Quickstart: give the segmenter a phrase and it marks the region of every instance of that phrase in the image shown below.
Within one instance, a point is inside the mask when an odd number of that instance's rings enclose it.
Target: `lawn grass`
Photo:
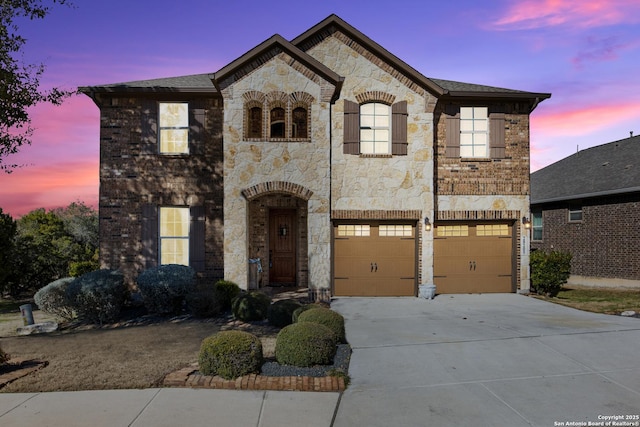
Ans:
[[[571,285],[563,287],[557,297],[551,298],[542,296],[538,296],[538,298],[555,303],[586,311],[607,314],[619,314],[625,311],[634,311],[640,314],[640,290],[599,288],[594,288]]]

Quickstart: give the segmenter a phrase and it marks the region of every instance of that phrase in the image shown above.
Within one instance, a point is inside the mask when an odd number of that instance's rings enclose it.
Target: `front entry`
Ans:
[[[296,285],[296,244],[297,240],[296,223],[296,209],[269,209],[269,283],[272,285]]]

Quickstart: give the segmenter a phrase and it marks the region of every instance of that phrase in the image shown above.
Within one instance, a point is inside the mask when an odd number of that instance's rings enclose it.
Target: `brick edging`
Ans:
[[[197,367],[191,366],[168,374],[164,379],[162,385],[169,387],[180,387],[237,390],[262,390],[295,391],[337,392],[346,390],[344,378],[331,376],[319,377],[297,376],[267,376],[255,374],[250,374],[231,380],[226,380],[219,376],[206,376],[198,373]]]

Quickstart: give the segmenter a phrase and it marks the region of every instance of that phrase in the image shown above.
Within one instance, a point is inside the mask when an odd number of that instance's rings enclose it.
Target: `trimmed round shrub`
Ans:
[[[187,307],[192,315],[196,317],[206,318],[207,317],[214,317],[220,314],[221,309],[216,292],[212,289],[210,290],[203,290],[187,294],[186,299]]]
[[[300,315],[301,314],[306,311],[315,308],[326,308],[326,307],[320,304],[316,303],[311,303],[313,304],[306,304],[294,310],[293,314],[292,315],[292,319],[293,323],[297,322]]]
[[[66,297],[71,303],[79,318],[86,321],[99,324],[113,322],[117,320],[128,295],[128,289],[124,282],[124,277],[121,272],[114,270],[102,269],[82,275],[69,284],[66,289]]]
[[[220,280],[214,284],[214,289],[217,294],[218,299],[222,310],[226,311],[231,308],[231,304],[233,299],[241,293],[240,287],[235,283],[230,281],[224,280]]]
[[[332,363],[337,348],[335,334],[327,327],[318,323],[306,322],[294,323],[283,328],[277,335],[275,351],[276,359],[280,364],[302,367],[307,367],[317,365],[327,365]]]
[[[341,343],[346,343],[344,320],[343,316],[332,310],[325,308],[314,308],[301,313],[298,319],[298,323],[307,322],[312,322],[321,324],[331,329],[335,333],[337,341]]]
[[[266,318],[271,301],[270,297],[260,292],[254,291],[253,292],[241,293],[232,300],[232,312],[234,317],[239,320],[248,321],[262,320]]]
[[[298,301],[291,299],[283,299],[275,302],[269,306],[267,319],[271,325],[279,327],[283,327],[293,323],[292,317],[295,310],[301,307],[301,305]]]
[[[72,302],[67,298],[66,291],[67,287],[76,279],[72,277],[67,277],[52,282],[37,291],[34,296],[34,303],[44,312],[67,321],[72,320],[76,315],[73,308]]]
[[[148,313],[161,314],[177,313],[181,311],[186,295],[196,290],[196,274],[192,267],[182,265],[172,264],[167,264],[151,268],[144,271],[137,277],[137,285]]]
[[[263,357],[261,341],[255,335],[242,331],[221,331],[210,337],[203,339],[199,354],[199,369],[202,374],[207,375],[218,375],[226,379],[233,379],[251,373],[258,373],[263,363]]]

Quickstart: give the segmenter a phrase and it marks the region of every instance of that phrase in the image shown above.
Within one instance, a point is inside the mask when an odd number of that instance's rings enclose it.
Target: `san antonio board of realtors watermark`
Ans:
[[[598,415],[597,420],[591,421],[571,421],[567,420],[563,421],[555,421],[553,425],[556,427],[589,427],[593,426],[608,427],[640,427],[640,414],[636,414],[634,415]]]

